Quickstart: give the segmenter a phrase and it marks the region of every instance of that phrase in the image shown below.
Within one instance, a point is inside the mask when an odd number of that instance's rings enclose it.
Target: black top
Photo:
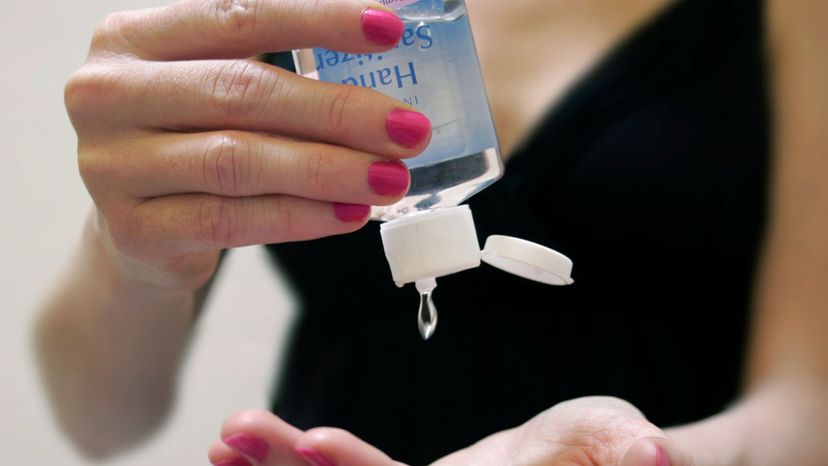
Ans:
[[[396,289],[384,257],[377,222],[352,235],[269,247],[294,286],[302,305],[273,409],[279,415],[302,428],[324,425],[346,428],[407,464],[423,464],[497,431],[517,425],[560,401],[586,395],[614,395],[632,402],[661,427],[696,420],[721,411],[738,395],[745,353],[751,286],[766,215],[766,181],[770,142],[763,47],[762,6],[758,0],[679,0],[617,47],[555,107],[521,151],[509,162],[504,178],[470,200],[481,242],[492,233],[512,235],[550,246],[573,258],[575,284],[566,288],[541,285],[485,266],[440,279],[434,297],[441,315],[435,336],[425,343],[417,332],[418,295],[412,286]]]

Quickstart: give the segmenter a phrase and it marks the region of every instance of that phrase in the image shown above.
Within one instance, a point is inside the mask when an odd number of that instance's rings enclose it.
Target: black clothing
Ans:
[[[566,95],[507,166],[505,177],[470,200],[481,242],[490,234],[507,234],[545,244],[573,258],[575,285],[560,288],[538,284],[485,266],[440,279],[434,296],[440,315],[436,334],[424,343],[415,326],[418,295],[411,285],[398,290],[392,282],[375,222],[353,235],[269,247],[301,297],[302,306],[274,407],[274,412],[303,429],[323,424],[345,428],[408,464],[423,464],[502,429],[514,427],[562,400],[589,395],[614,395],[632,402],[660,427],[693,421],[721,411],[739,394],[749,315],[751,286],[766,216],[769,131],[761,1],[684,0],[678,1],[623,42]]]

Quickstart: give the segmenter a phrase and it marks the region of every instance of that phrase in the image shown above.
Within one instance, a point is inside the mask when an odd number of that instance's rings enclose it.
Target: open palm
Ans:
[[[586,397],[561,403],[541,413],[520,426],[491,435],[468,447],[437,460],[431,466],[691,466],[693,462],[663,431],[646,420],[634,406],[620,399],[607,397]],[[218,466],[244,466],[248,464],[267,466],[403,466],[378,449],[341,429],[322,427],[303,432],[268,412],[250,411],[231,416],[222,428],[222,441],[214,444],[210,451],[210,460]]]

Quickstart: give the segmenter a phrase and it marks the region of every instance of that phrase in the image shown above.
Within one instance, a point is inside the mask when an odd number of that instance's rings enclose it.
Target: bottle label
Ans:
[[[498,146],[467,15],[463,13],[460,17],[449,20],[439,18],[406,22],[402,39],[395,49],[386,52],[370,54],[352,54],[317,48],[314,53],[319,80],[371,88],[402,101],[422,112],[430,119],[433,129],[431,143],[422,154],[405,162],[412,168],[481,152]]]
[[[414,3],[419,0],[379,0],[379,3],[387,7],[394,9],[399,9]]]

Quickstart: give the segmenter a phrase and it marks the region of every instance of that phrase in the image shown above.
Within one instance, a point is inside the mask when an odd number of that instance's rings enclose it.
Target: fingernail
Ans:
[[[409,179],[409,172],[405,164],[398,162],[392,162],[375,162],[371,164],[368,170],[368,183],[370,187],[376,194],[383,195],[398,195],[403,193],[408,189]]]
[[[371,207],[366,205],[339,203],[334,203],[334,211],[335,215],[340,221],[347,222],[362,221],[369,215]]]
[[[364,10],[361,17],[361,24],[364,35],[370,41],[379,45],[392,45],[398,43],[403,34],[404,26],[400,18],[396,15],[386,11],[368,8]]]
[[[310,464],[313,466],[336,466],[334,462],[328,458],[324,456],[315,450],[308,448],[296,448],[295,451],[301,456]]]
[[[671,462],[668,456],[662,447],[657,446],[656,459],[657,466],[671,466]]]
[[[236,433],[223,439],[224,443],[240,453],[252,458],[258,462],[263,462],[268,456],[270,448],[267,442],[257,437],[244,433]]]
[[[250,462],[243,458],[240,457],[228,460],[224,460],[214,464],[214,466],[252,466]]]
[[[389,113],[386,119],[386,129],[391,139],[395,142],[407,148],[412,148],[418,145],[427,137],[431,130],[431,124],[428,118],[424,115],[418,112],[401,109],[395,109]]]

